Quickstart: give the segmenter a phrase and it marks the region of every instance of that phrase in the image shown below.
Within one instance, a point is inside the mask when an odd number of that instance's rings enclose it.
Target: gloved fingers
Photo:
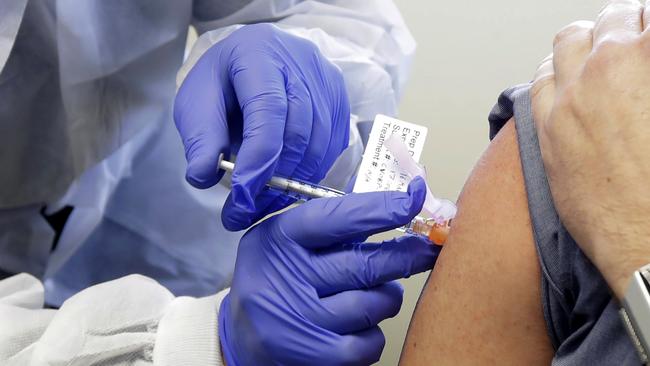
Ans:
[[[311,133],[309,144],[304,153],[302,160],[293,173],[294,178],[315,182],[323,169],[327,170],[329,167],[324,167],[323,160],[328,151],[332,132],[332,121],[328,118],[329,111],[333,106],[327,102],[330,91],[324,87],[329,79],[329,75],[324,75],[320,67],[322,56],[316,46],[311,42],[305,39],[292,37],[290,41],[295,49],[304,57],[304,67],[311,69],[299,73],[300,80],[305,84],[309,94],[309,102],[312,106]]]
[[[296,202],[297,200],[272,190],[264,190],[257,196],[256,201],[257,211],[251,214],[248,220],[250,221],[251,225],[259,221],[265,217],[286,207]],[[232,201],[232,194],[229,194],[226,199],[223,207],[233,207]],[[226,213],[222,210],[222,221],[226,223],[227,217],[231,212]]]
[[[231,67],[231,79],[243,116],[243,137],[232,179],[231,198],[224,207],[222,213],[222,221],[226,229],[234,231],[250,227],[257,212],[255,200],[275,171],[282,149],[288,107],[285,83],[285,75],[278,65],[270,61],[260,61],[261,56],[252,53],[236,56]]]
[[[227,157],[230,153],[229,147],[230,143],[228,126],[226,116],[227,105],[232,102],[224,92],[223,81],[217,73],[212,70],[217,67],[213,64],[213,59],[206,54],[197,63],[189,73],[180,88],[175,99],[174,108],[174,120],[184,145],[187,162],[186,179],[194,187],[204,189],[215,185],[223,175],[218,168],[218,157],[222,153]],[[210,76],[210,80],[205,79]]]
[[[347,242],[351,239],[367,236],[399,227],[408,223],[421,211],[426,195],[426,184],[422,178],[418,177],[409,184],[408,192],[376,192],[360,194],[352,194],[338,198],[313,200],[286,212],[278,216],[274,224],[282,236],[277,240],[282,241],[288,239],[306,248],[321,248]]]
[[[305,315],[317,325],[341,335],[361,331],[377,325],[383,320],[394,317],[400,310],[403,298],[403,288],[398,282],[392,281],[370,289],[354,290],[341,292],[321,299],[322,308],[315,314]]]
[[[280,156],[280,161],[276,170],[279,175],[286,177],[293,178],[296,169],[302,161],[312,138],[312,131],[314,114],[310,92],[304,82],[294,75],[287,75],[288,80],[286,88],[287,100],[287,110],[283,149]],[[319,136],[313,136],[315,139]]]
[[[327,113],[315,107],[312,116],[312,128],[310,140],[301,162],[296,168],[293,174],[293,178],[314,182],[320,181],[319,177],[324,166],[323,160],[329,148],[330,141],[332,134],[331,122],[327,117]],[[314,96],[310,93],[311,103],[314,104]]]
[[[643,7],[638,0],[610,0],[606,6],[601,11],[596,21],[593,42],[595,47],[601,46],[608,41],[612,41],[611,37],[632,37],[640,35],[643,30]]]
[[[376,326],[357,333],[343,336],[335,343],[331,353],[333,365],[371,365],[379,361],[385,345],[385,338],[383,333],[379,327]]]
[[[369,289],[387,282],[403,278],[432,269],[440,252],[440,247],[431,244],[427,239],[417,236],[407,235],[377,244],[355,244],[345,245],[339,248],[332,248],[320,252],[313,255],[310,269],[304,273],[306,277],[321,298],[344,291],[360,289]]]
[[[321,108],[319,112],[321,113],[319,118],[327,121],[330,129],[330,139],[318,169],[314,171],[314,173],[309,180],[313,182],[318,182],[322,180],[336,161],[340,155],[347,147],[349,143],[350,121],[350,105],[342,73],[336,66],[324,58],[321,58],[321,68],[325,75],[323,88],[325,92],[320,93],[319,97],[323,100],[320,104],[331,106],[330,108]]]
[[[571,24],[560,31],[555,37],[552,62],[555,75],[555,82],[559,89],[576,79],[582,71],[585,60],[592,51],[594,23],[587,21],[579,21]]]
[[[277,175],[290,178],[306,179],[303,175],[296,173],[297,168],[303,161],[306,152],[309,147],[311,138],[314,114],[310,93],[303,81],[298,78],[294,75],[288,75],[287,91],[288,105],[287,118],[285,129],[283,149],[280,155],[278,166],[276,168]],[[263,217],[286,207],[296,201],[279,194],[268,194],[264,193],[264,198],[261,194],[256,201],[256,205],[258,209],[259,216]],[[275,199],[268,199],[269,195],[273,195]]]
[[[326,70],[326,80],[324,90],[313,96],[309,91],[303,80],[293,75],[288,76],[287,90],[288,110],[283,149],[276,169],[277,175],[313,182],[318,182],[323,179],[338,157],[347,147],[349,141],[350,117],[349,101],[341,73],[334,65],[323,59],[322,69]],[[286,207],[295,201],[280,196],[274,201],[256,202],[258,210],[262,217]],[[318,105],[330,105],[334,103],[333,107],[314,109],[312,97],[319,100]],[[325,102],[327,98],[335,100]]]

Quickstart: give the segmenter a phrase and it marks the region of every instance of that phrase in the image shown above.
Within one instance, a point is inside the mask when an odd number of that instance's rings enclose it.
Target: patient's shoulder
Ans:
[[[542,312],[540,271],[533,239],[514,123],[511,121],[504,127],[477,164],[464,188],[459,201],[459,213],[453,224],[452,232],[423,292],[412,321],[404,348],[401,363],[407,365],[434,364],[549,364],[553,351],[548,339]]]

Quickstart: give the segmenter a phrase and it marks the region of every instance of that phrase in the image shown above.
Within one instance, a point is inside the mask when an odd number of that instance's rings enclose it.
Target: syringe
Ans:
[[[274,176],[266,184],[269,188],[302,202],[320,198],[333,198],[345,196],[345,192],[340,191],[327,187],[298,180]],[[419,216],[412,220],[409,224],[397,229],[398,231],[410,234],[425,236],[432,242],[438,245],[443,245],[448,236],[452,219],[451,218],[443,222],[436,220],[423,218]],[[219,157],[219,168],[227,172],[232,173],[235,167],[234,163],[223,159],[223,153]]]

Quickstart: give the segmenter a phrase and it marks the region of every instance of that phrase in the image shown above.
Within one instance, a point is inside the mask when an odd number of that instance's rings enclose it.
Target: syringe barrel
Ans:
[[[266,184],[271,188],[286,194],[296,199],[304,201],[312,199],[325,198],[332,198],[344,196],[344,192],[339,191],[329,188],[296,180],[288,179],[281,177],[274,177]]]
[[[332,198],[344,196],[345,193],[337,190],[297,180],[280,177],[273,177],[265,184],[270,188],[278,191],[298,200],[305,201],[312,199],[323,198]],[[219,157],[219,168],[225,171],[232,173],[234,170],[234,163],[224,160],[223,153]]]

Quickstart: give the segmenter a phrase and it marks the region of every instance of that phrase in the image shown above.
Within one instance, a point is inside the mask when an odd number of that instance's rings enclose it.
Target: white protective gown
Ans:
[[[329,185],[342,186],[353,174],[362,151],[356,122],[371,121],[377,113],[396,115],[397,103],[416,45],[391,0],[333,0],[325,1],[269,0],[16,0],[0,2],[0,163],[4,173],[0,175],[0,270],[9,273],[27,272],[44,282],[44,291],[29,292],[29,301],[8,302],[0,307],[0,325],[11,319],[24,319],[0,330],[0,361],[19,354],[28,358],[36,348],[44,358],[51,346],[38,347],[46,333],[55,339],[65,329],[56,318],[69,322],[89,316],[83,312],[96,311],[94,299],[109,299],[98,308],[109,314],[120,312],[124,318],[143,316],[152,321],[146,331],[129,334],[129,342],[143,345],[124,348],[124,354],[136,353],[156,343],[156,325],[176,304],[202,300],[173,297],[183,295],[202,297],[216,293],[228,284],[240,233],[228,233],[220,224],[220,210],[228,190],[220,185],[204,192],[192,188],[184,181],[185,163],[183,148],[171,118],[178,69],[179,83],[204,50],[243,24],[267,21],[316,43],[324,54],[343,70],[353,113],[350,146],[326,178]],[[130,296],[146,283],[166,300],[149,309],[136,305],[139,299],[116,301],[113,296]],[[68,206],[74,207],[54,248],[55,231],[44,217]],[[80,348],[69,352],[99,352],[110,344],[82,342],[90,328],[71,335],[79,338]],[[183,66],[188,26],[195,26],[201,36]],[[78,292],[90,286],[134,273],[144,274],[163,284],[164,288],[140,277],[129,277]],[[57,306],[72,297],[61,310],[39,310],[42,300],[43,295],[46,303]],[[40,286],[33,277],[23,275],[6,281],[25,281],[35,288]],[[216,317],[215,296],[207,297],[210,307],[205,319]]]

